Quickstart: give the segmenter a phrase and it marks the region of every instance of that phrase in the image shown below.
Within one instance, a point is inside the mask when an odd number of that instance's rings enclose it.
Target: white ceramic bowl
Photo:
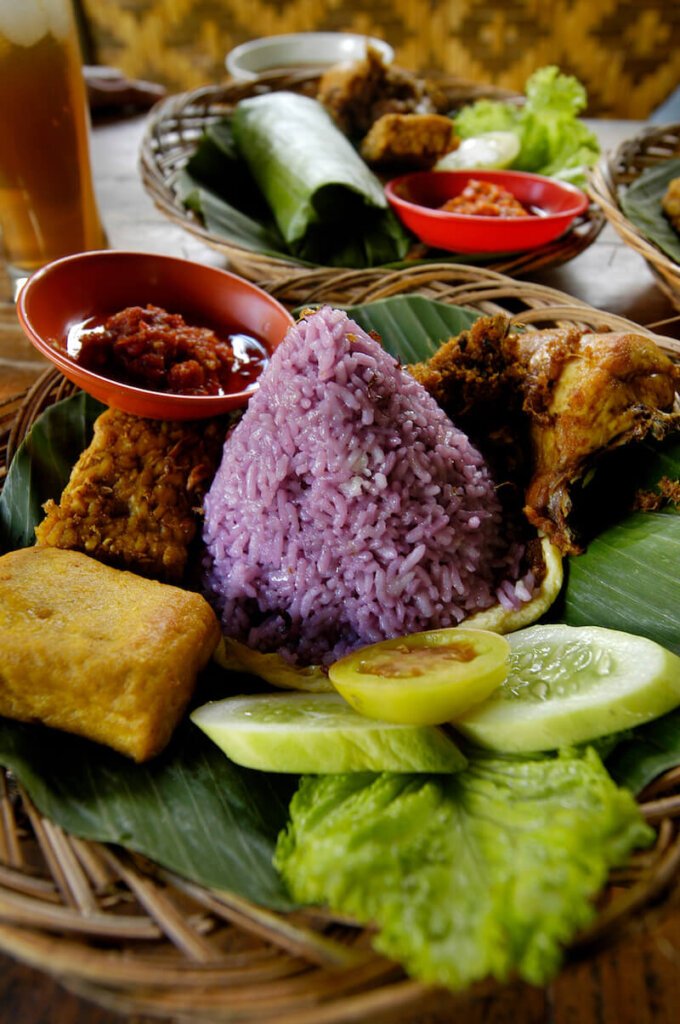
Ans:
[[[361,59],[365,54],[368,42],[378,50],[387,64],[395,57],[392,47],[381,39],[347,32],[303,32],[272,36],[251,40],[236,47],[227,54],[225,61],[227,70],[234,80],[252,81],[262,74],[276,70],[298,68],[318,69],[323,70],[337,63]]]

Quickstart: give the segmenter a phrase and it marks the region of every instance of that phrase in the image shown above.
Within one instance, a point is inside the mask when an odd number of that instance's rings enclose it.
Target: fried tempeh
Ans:
[[[397,113],[387,113],[376,120],[361,143],[360,152],[365,161],[372,165],[398,165],[430,168],[443,156],[455,148],[457,143],[452,119],[439,114]]]
[[[106,566],[78,552],[36,547],[11,552],[0,557],[0,630],[3,636],[0,669],[0,714],[23,721],[38,722],[103,743],[140,762],[161,752],[179,721],[194,690],[197,674],[205,667],[220,638],[220,627],[213,610],[201,595]]]
[[[173,422],[143,419],[110,408],[96,420],[93,441],[78,459],[58,505],[52,499],[44,505],[46,516],[36,529],[37,545],[79,550],[109,564],[168,582],[179,582],[183,576],[189,547],[199,527],[197,511],[219,463],[226,427],[222,421]]]

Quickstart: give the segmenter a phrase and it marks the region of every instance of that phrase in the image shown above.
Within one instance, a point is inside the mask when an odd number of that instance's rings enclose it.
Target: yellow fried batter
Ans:
[[[2,658],[0,662],[0,714],[23,721],[37,721],[105,744],[140,762],[162,751],[184,712],[195,685],[197,674],[206,664],[219,641],[220,629],[216,616],[203,596],[109,567],[78,552],[36,547],[12,552],[0,557],[0,632],[2,636]]]
[[[662,199],[662,208],[666,216],[675,230],[680,233],[680,176],[671,180]]]
[[[221,454],[226,426],[221,421],[173,422],[143,419],[110,408],[97,419],[91,445],[81,454],[58,504],[51,500],[44,505],[46,516],[36,529],[37,545],[79,550],[113,566],[129,569],[149,577],[177,583],[183,576],[189,545],[196,534],[198,519],[196,512],[216,470]]]
[[[456,140],[453,123],[449,118],[439,114],[389,113],[383,115],[374,123],[361,143],[360,152],[366,162],[373,165],[401,164],[425,168],[431,168],[437,160],[456,147]]]

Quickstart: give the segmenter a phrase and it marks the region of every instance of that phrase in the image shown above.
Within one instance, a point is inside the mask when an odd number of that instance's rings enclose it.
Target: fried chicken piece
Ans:
[[[480,318],[470,329],[445,344],[429,362],[408,367],[452,418],[483,451],[499,481],[512,480],[524,490],[524,513],[530,523],[544,532],[565,553],[578,553],[583,549],[571,519],[575,490],[598,460],[615,449],[650,436],[658,440],[680,427],[676,393],[680,383],[680,369],[649,337],[628,333],[585,333],[575,329],[517,332],[503,316]]]
[[[680,481],[664,476],[659,481],[655,489],[638,491],[635,495],[633,508],[636,510],[657,511],[667,506],[673,507],[676,511],[680,511]]]
[[[387,113],[432,113],[434,109],[427,84],[406,70],[384,63],[380,53],[369,45],[365,59],[353,62],[337,64],[327,70],[321,77],[316,98],[326,109],[343,132],[352,138],[362,138],[377,119]]]
[[[198,508],[218,466],[226,429],[222,421],[173,422],[143,419],[110,408],[96,420],[92,443],[79,457],[58,505],[51,499],[44,506],[46,517],[36,528],[37,545],[79,550],[105,563],[169,582],[180,582],[184,573],[189,547],[198,529]]]
[[[360,152],[365,162],[377,166],[397,164],[428,169],[447,153],[455,149],[457,144],[453,123],[450,118],[437,114],[406,114],[388,113],[376,120],[361,143]]]
[[[661,203],[663,211],[676,232],[680,233],[680,177],[676,177],[670,181]]]
[[[583,479],[595,460],[613,449],[650,437],[659,440],[680,427],[680,412],[675,408],[680,369],[649,337],[630,333],[581,333],[575,330],[530,332],[514,335],[516,359],[526,370],[524,407],[531,417],[533,472],[526,494],[525,512],[530,522],[543,531],[566,553],[579,553],[582,549],[568,523],[573,506],[572,493],[575,484]]]
[[[505,488],[520,489],[522,504],[524,490],[529,478],[529,423],[523,411],[524,394],[521,387],[526,374],[507,348],[510,323],[507,317],[501,315],[492,317],[481,317],[467,330],[443,344],[427,362],[410,365],[407,370],[427,389],[455,423],[460,426],[483,451],[498,481],[505,482]]]
[[[203,596],[112,568],[78,552],[33,546],[0,557],[0,629],[3,639],[3,655],[0,667],[0,714],[22,721],[38,722],[103,743],[141,763],[163,750],[182,715],[193,692],[198,672],[205,667],[220,638],[220,626],[215,614]]]

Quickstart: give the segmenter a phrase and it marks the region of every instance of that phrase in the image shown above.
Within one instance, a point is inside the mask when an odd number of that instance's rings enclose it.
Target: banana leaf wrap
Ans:
[[[412,242],[388,206],[382,186],[318,101],[284,90],[240,101],[233,116],[232,128],[235,144],[268,204],[284,241],[293,255],[301,259],[333,266],[366,267],[403,259]]]

